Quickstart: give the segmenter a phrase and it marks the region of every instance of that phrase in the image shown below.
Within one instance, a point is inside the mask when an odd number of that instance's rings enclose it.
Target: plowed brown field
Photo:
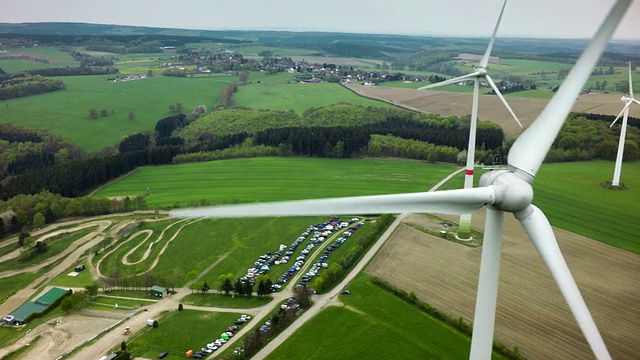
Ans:
[[[516,219],[506,214],[496,321],[496,340],[510,347],[518,346],[527,359],[590,359],[594,358],[584,338],[551,276]],[[473,317],[481,248],[472,248],[428,235],[402,223],[366,269],[367,273],[382,278],[407,291],[412,291],[422,300],[455,317],[461,316],[470,321]],[[614,359],[640,359],[640,312],[636,306],[640,297],[640,256],[583,237],[560,229],[554,229],[566,260]],[[474,229],[483,229],[485,211],[478,211],[473,218]],[[411,214],[406,221],[420,222],[423,216]]]
[[[368,86],[349,84],[349,88],[364,96],[389,102],[411,109],[432,113],[436,113],[446,116],[453,115],[462,117],[471,113],[472,94],[428,90],[420,91],[414,89],[396,88],[389,88],[381,86]],[[481,95],[479,102],[479,119],[491,121],[501,126],[505,134],[509,138],[519,134],[522,130],[513,120],[498,98],[491,95]],[[573,112],[589,112],[616,116],[622,110],[624,103],[620,101],[621,95],[603,94],[584,94],[574,103]],[[527,98],[509,97],[507,100],[522,123],[524,128],[528,127],[542,111],[548,100]],[[640,106],[630,108],[629,116],[640,117]]]

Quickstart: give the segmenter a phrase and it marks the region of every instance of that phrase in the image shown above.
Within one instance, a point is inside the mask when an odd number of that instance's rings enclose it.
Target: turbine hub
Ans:
[[[479,76],[483,77],[486,76],[487,72],[486,68],[482,67],[479,67],[475,69]]]
[[[533,190],[531,184],[518,177],[515,173],[507,170],[498,170],[485,173],[480,179],[479,186],[485,186],[494,185],[498,186],[503,190],[499,192],[493,207],[500,210],[514,213],[526,209],[532,203],[533,195]]]

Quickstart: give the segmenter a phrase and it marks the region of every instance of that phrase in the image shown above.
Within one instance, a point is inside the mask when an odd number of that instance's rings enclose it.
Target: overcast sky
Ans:
[[[310,31],[330,31],[389,34],[476,36],[485,37],[490,36],[503,0],[257,0],[229,0],[225,1],[207,0],[0,0],[0,22],[18,23],[23,22],[77,22],[211,30],[226,29],[251,29]],[[614,2],[613,0],[511,0],[507,5],[498,36],[506,37],[581,38],[591,37]],[[640,0],[635,2],[627,13],[614,38],[640,40]]]

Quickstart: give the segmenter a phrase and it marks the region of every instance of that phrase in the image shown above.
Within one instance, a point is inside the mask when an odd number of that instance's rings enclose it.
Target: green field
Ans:
[[[337,159],[315,158],[252,158],[142,168],[121,179],[98,190],[94,195],[98,197],[143,194],[148,186],[152,194],[145,198],[149,207],[167,207],[177,205],[183,206],[206,198],[210,204],[316,198],[424,191],[456,168],[452,165],[432,164],[420,161],[393,159]]]
[[[127,349],[132,355],[155,360],[161,352],[167,351],[170,355],[164,359],[185,359],[184,353],[188,350],[198,351],[208,343],[218,338],[220,334],[233,324],[241,314],[231,313],[217,313],[184,309],[180,312],[175,311],[168,312],[158,320],[159,326],[155,328],[148,327],[127,342]]]
[[[543,164],[534,183],[534,203],[544,211],[553,225],[635,253],[640,254],[640,242],[637,237],[640,232],[640,177],[640,162],[627,162],[623,164],[621,181],[630,189],[618,191],[603,189],[600,184],[611,180],[613,172],[614,162],[604,161],[590,161],[573,163]]]
[[[55,47],[50,47],[45,46],[41,47],[21,48],[10,48],[2,49],[12,53],[25,53],[42,58],[51,59],[48,63],[23,59],[0,59],[0,67],[7,73],[13,73],[26,70],[59,67],[74,67],[79,66],[79,62],[75,61],[69,53],[61,51]]]
[[[628,189],[616,191],[603,188],[599,184],[612,180],[614,161],[588,161],[582,162],[543,164],[533,184],[534,192],[533,203],[542,209],[552,225],[640,255],[640,242],[637,237],[640,232],[640,205],[637,201],[640,197],[640,161],[623,163],[621,182],[627,185]],[[443,189],[463,188],[463,175],[458,175],[446,184]],[[475,180],[476,186],[482,172],[477,170]]]
[[[470,349],[470,338],[445,324],[419,311],[413,306],[372,284],[369,276],[361,274],[348,285],[351,295],[340,295],[339,300],[347,306],[329,306],[308,322],[266,358],[270,360],[303,358],[309,359],[467,359]],[[504,359],[494,354],[493,359]]]
[[[8,122],[35,129],[44,129],[61,136],[89,151],[98,150],[106,146],[117,145],[125,136],[144,131],[152,131],[159,119],[176,114],[168,109],[169,105],[181,102],[184,106],[185,112],[190,112],[194,107],[205,104],[210,110],[218,99],[221,89],[237,78],[222,76],[187,78],[158,76],[148,79],[115,83],[104,80],[110,76],[73,76],[55,78],[65,81],[67,89],[50,93],[0,101],[0,122]],[[100,110],[104,109],[115,113],[91,119],[88,112],[90,108]],[[128,112],[133,112],[136,116],[134,120],[129,120]]]
[[[394,107],[384,102],[361,97],[349,90],[336,83],[302,84],[294,82],[272,83],[265,83],[267,82],[256,83],[255,77],[250,76],[252,83],[247,85],[242,86],[234,96],[234,103],[239,106],[243,106],[250,107],[254,109],[285,110],[293,109],[297,114],[301,114],[306,110],[312,107],[319,107],[344,102],[358,105],[380,107]]]

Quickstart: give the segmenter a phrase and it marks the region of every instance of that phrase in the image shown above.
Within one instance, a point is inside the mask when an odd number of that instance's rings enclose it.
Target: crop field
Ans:
[[[42,46],[44,47],[18,48],[6,48],[7,53],[0,53],[0,57],[6,56],[12,54],[22,54],[50,60],[46,62],[14,58],[16,59],[0,59],[0,67],[7,73],[12,73],[27,70],[44,68],[74,66],[79,66],[79,62],[75,61],[69,53],[61,51],[58,48]]]
[[[636,199],[640,199],[640,162],[623,162],[621,182],[627,185],[628,189],[615,191],[602,188],[600,184],[611,180],[613,172],[614,162],[603,161],[547,164],[541,167],[534,183],[535,198],[533,203],[544,210],[553,225],[640,255],[640,205]]]
[[[592,358],[592,354],[554,281],[514,216],[506,215],[496,322],[496,340],[510,348],[517,346],[527,359],[579,359]],[[455,318],[461,316],[472,322],[474,309],[481,248],[474,248],[444,240],[403,224],[394,233],[365,270],[369,274],[379,277],[408,292],[414,291],[418,298]],[[635,299],[640,295],[640,287],[636,286],[640,263],[638,255],[556,228],[555,233],[567,262],[614,359],[637,359],[640,355],[637,345],[640,335],[636,330],[640,321]],[[484,210],[474,213],[473,227],[482,230],[484,222]],[[417,224],[424,222],[425,216],[413,215],[405,221]],[[449,216],[449,220],[456,221],[457,217]]]
[[[295,82],[279,83],[256,83],[253,77],[250,76],[252,83],[247,85],[242,86],[234,96],[234,104],[241,106],[245,106],[257,109],[282,110],[284,111],[292,109],[298,114],[302,114],[306,110],[312,107],[319,107],[344,102],[358,105],[380,107],[393,107],[386,103],[361,97],[335,83],[303,84]]]
[[[348,84],[350,88],[364,96],[390,102],[414,110],[440,114],[444,116],[465,116],[471,114],[472,93],[458,93],[446,91],[434,91],[430,90],[420,91],[403,88],[392,88],[380,86],[367,86]],[[514,137],[523,130],[513,120],[498,98],[491,95],[482,95],[479,100],[479,120],[493,122],[501,126],[507,138]],[[581,94],[571,110],[577,112],[587,112],[612,115],[617,116],[624,104],[620,101],[620,94],[593,94]],[[508,102],[525,128],[532,123],[542,111],[549,100],[538,98],[524,98],[509,96]],[[629,116],[640,117],[640,107],[631,107]]]
[[[413,306],[371,283],[370,277],[365,274],[360,274],[348,285],[352,295],[340,295],[340,300],[345,306],[330,306],[325,309],[296,332],[266,358],[270,360],[302,358],[309,359],[432,359],[462,359],[468,357],[470,346],[470,339],[451,327],[419,311]],[[493,359],[504,359],[494,354]]]
[[[250,158],[141,168],[127,176],[98,190],[94,195],[100,197],[143,194],[149,186],[151,194],[145,198],[149,207],[168,207],[176,205],[184,206],[205,199],[210,204],[319,198],[424,191],[432,184],[443,178],[455,169],[454,165],[432,164],[412,160],[390,159],[340,159],[306,158]]]
[[[44,129],[61,136],[89,151],[98,150],[106,146],[116,145],[123,137],[142,131],[152,131],[158,120],[176,114],[168,109],[169,105],[182,102],[186,113],[197,106],[204,104],[211,110],[223,88],[236,77],[213,77],[183,78],[159,76],[141,80],[114,83],[105,80],[108,76],[73,76],[55,78],[65,81],[67,89],[49,93],[2,101],[0,108],[0,121],[8,122],[35,129]],[[108,115],[91,119],[88,112],[90,108],[109,111]],[[128,116],[129,112],[135,113],[135,119],[129,120]]]
[[[600,184],[611,180],[614,165],[613,161],[588,161],[586,162],[556,163],[543,164],[533,184],[534,190],[533,203],[544,211],[552,225],[613,246],[635,253],[640,255],[640,242],[637,237],[640,232],[640,205],[635,200],[640,198],[640,162],[623,162],[621,182],[629,189],[616,191],[603,188]],[[463,175],[458,175],[444,185],[442,189],[463,188]],[[476,185],[483,171],[479,169],[474,180]]]

